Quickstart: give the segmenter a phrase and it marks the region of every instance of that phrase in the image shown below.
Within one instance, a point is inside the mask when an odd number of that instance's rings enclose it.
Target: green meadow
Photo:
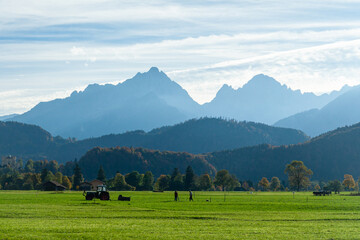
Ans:
[[[156,193],[152,192],[109,192],[113,201],[85,201],[82,192],[66,192],[62,193],[31,191],[0,191],[0,239],[360,239],[360,196],[338,195],[316,197],[309,193],[287,193],[257,192],[252,194],[245,192],[194,192],[194,202],[188,202],[188,192],[180,192],[180,202],[173,202],[173,192]],[[116,201],[119,194],[132,197],[130,202]]]

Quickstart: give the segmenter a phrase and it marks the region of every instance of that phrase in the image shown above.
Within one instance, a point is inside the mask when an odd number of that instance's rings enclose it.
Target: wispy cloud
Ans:
[[[340,88],[344,84],[358,84],[360,71],[360,18],[358,13],[360,9],[360,1],[280,1],[166,1],[158,0],[149,2],[139,1],[83,0],[76,1],[22,0],[0,1],[0,106],[0,115],[27,110],[41,100],[49,100],[51,96],[64,97],[74,89],[80,89],[90,83],[118,82],[130,77],[139,71],[145,71],[152,66],[157,66],[166,72],[189,92],[194,99],[202,103],[212,99],[222,84],[227,83],[236,88],[241,86],[254,75],[260,73],[269,74],[281,82],[301,91],[322,92]],[[22,93],[4,97],[5,92]]]

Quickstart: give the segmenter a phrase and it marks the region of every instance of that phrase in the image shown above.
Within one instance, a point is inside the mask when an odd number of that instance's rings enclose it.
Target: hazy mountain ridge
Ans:
[[[68,97],[64,99],[56,99],[52,101],[40,103],[29,111],[21,115],[11,118],[11,120],[38,125],[46,129],[54,135],[59,135],[63,137],[75,137],[79,139],[102,136],[108,134],[116,134],[139,129],[146,131],[167,125],[171,125],[195,118],[207,116],[212,117],[222,117],[244,121],[262,122],[268,124],[272,124],[282,118],[287,117],[293,114],[322,106],[348,90],[346,86],[342,90],[318,96],[312,93],[302,93],[298,90],[294,91],[270,77],[261,74],[254,77],[241,88],[236,90],[227,85],[223,86],[211,102],[201,105],[195,102],[181,86],[172,80],[164,73],[153,67],[146,73],[137,73],[134,77],[116,85],[107,84],[105,85],[91,84],[82,92],[74,92]]]
[[[360,87],[357,86],[348,91],[335,99],[322,108],[320,109],[314,109],[300,113],[294,115],[281,120],[275,123],[274,126],[286,127],[299,129],[311,136],[316,136],[320,134],[331,130],[336,128],[354,124],[360,121]]]
[[[58,99],[48,102],[40,103],[29,111],[11,120],[38,125],[49,131],[54,135],[60,135],[64,137],[72,137],[83,138],[100,136],[113,133],[119,133],[127,131],[140,129],[148,131],[156,127],[160,127],[164,125],[174,124],[185,120],[191,118],[190,113],[194,111],[198,104],[190,98],[185,90],[181,88],[178,84],[170,80],[163,72],[159,72],[158,68],[152,68],[146,73],[138,73],[135,77],[117,85],[101,85],[95,84],[89,85],[83,92],[73,92],[70,97],[63,99]],[[187,111],[183,110],[186,106]],[[172,94],[177,97],[171,97]]]
[[[10,119],[19,115],[20,114],[12,114],[8,115],[0,116],[0,121],[6,121]]]
[[[72,160],[82,157],[89,149],[96,147],[115,147],[119,146],[136,147],[140,147],[152,149],[182,152],[199,153],[210,152],[219,150],[230,149],[266,143],[276,145],[292,144],[307,141],[309,138],[304,134],[297,130],[273,127],[262,124],[249,122],[239,122],[220,119],[203,118],[190,120],[180,124],[155,129],[147,133],[143,131],[134,131],[116,135],[114,134],[104,136],[97,138],[92,138],[79,141],[61,139],[60,137],[54,138],[47,132],[39,127],[20,123],[4,123],[5,126],[13,124],[15,129],[17,124],[22,130],[17,132],[4,128],[0,130],[0,135],[3,142],[0,141],[0,145],[6,146],[7,140],[7,136],[11,135],[12,143],[11,147],[12,151],[6,151],[5,148],[0,151],[0,155],[7,155],[9,154],[25,158],[32,157],[36,158],[36,150],[39,149],[39,157],[43,158],[54,159],[60,162],[64,162]],[[18,143],[27,142],[23,140],[24,136],[28,139],[35,139],[30,149],[19,144],[23,148],[16,151],[17,144],[16,139],[17,135],[19,135]],[[38,139],[47,139],[36,145]],[[35,128],[39,133],[32,134]],[[29,149],[27,152],[22,152],[23,149]]]
[[[312,93],[302,93],[298,90],[293,90],[286,86],[279,83],[275,79],[262,74],[258,74],[242,87],[236,90],[225,84],[218,92],[216,96],[211,102],[204,104],[203,114],[216,117],[218,116],[257,122],[261,122],[267,124],[272,124],[281,118],[285,117],[314,108],[318,108],[323,106],[349,89],[345,86],[339,91],[334,91],[329,94],[323,94],[319,96]]]

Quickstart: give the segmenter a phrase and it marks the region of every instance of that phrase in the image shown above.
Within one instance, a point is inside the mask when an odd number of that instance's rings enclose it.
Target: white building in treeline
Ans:
[[[16,168],[17,166],[17,160],[16,156],[13,156],[10,155],[2,157],[1,166],[3,167],[8,166],[12,168]]]

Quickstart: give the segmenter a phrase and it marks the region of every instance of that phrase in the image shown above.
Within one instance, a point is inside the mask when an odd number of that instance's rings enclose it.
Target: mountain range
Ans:
[[[319,109],[313,109],[300,113],[291,116],[281,120],[276,123],[275,122],[275,126],[292,128],[299,129],[303,131],[307,134],[311,136],[316,136],[320,134],[343,126],[350,125],[354,124],[360,121],[360,87],[355,87],[335,99],[323,107]]]
[[[110,148],[100,149],[96,148],[91,150],[81,158],[79,162],[86,170],[87,176],[96,176],[96,172],[99,166],[103,165],[108,175],[112,176],[119,170],[124,173],[136,170],[142,172],[152,169],[158,174],[167,174],[171,173],[171,167],[175,167],[179,166],[183,172],[186,164],[192,165],[192,159],[197,159],[196,164],[194,163],[193,168],[196,169],[198,174],[207,172],[212,173],[214,168],[215,170],[227,169],[231,174],[235,174],[238,179],[243,180],[249,180],[257,182],[263,177],[271,179],[274,175],[284,180],[288,178],[284,172],[285,167],[293,160],[299,160],[303,161],[305,165],[313,171],[312,180],[326,180],[342,179],[345,174],[350,174],[356,177],[359,175],[360,163],[359,159],[360,153],[360,123],[349,127],[345,127],[326,133],[301,144],[282,146],[273,146],[266,144],[255,146],[196,155],[182,155],[182,153],[153,151],[144,149]],[[162,168],[162,172],[157,170],[155,166]],[[145,151],[147,155],[142,155]],[[151,163],[145,161],[149,159]]]
[[[96,147],[118,147],[116,146],[139,147],[160,150],[195,153],[203,153],[249,146],[267,143],[267,144],[278,145],[294,144],[306,141],[310,139],[300,131],[291,129],[273,127],[262,124],[250,122],[239,122],[232,120],[227,120],[216,118],[202,118],[200,119],[193,119],[180,124],[154,129],[148,132],[142,131],[137,131],[127,132],[123,134],[115,134],[107,135],[97,138],[92,138],[78,141],[74,139],[64,139],[60,137],[54,137],[48,132],[37,126],[13,122],[0,122],[0,156],[12,155],[26,159],[43,159],[56,160],[62,163],[82,157],[89,149]]]
[[[11,118],[8,120],[38,125],[47,130],[54,136],[60,135],[65,138],[72,137],[82,139],[110,134],[116,134],[136,130],[150,131],[152,129],[182,122],[189,119],[207,116],[212,117],[223,117],[243,121],[251,121],[272,124],[281,119],[297,113],[316,108],[321,108],[334,99],[349,90],[349,86],[331,93],[318,96],[312,93],[302,93],[298,90],[294,91],[270,77],[261,74],[256,76],[241,88],[236,90],[227,85],[222,87],[211,102],[201,105],[194,101],[180,85],[173,81],[163,72],[154,67],[144,73],[137,73],[134,77],[116,85],[107,84],[103,85],[93,84],[88,86],[84,91],[74,92],[67,98],[40,103],[26,113]]]
[[[334,91],[329,94],[323,94],[319,96],[312,93],[302,93],[298,90],[294,91],[285,85],[282,85],[274,79],[265,75],[261,74],[255,76],[247,83],[243,87],[236,90],[227,85],[223,86],[212,101],[203,105],[203,114],[210,116],[219,116],[250,121],[259,122],[267,124],[273,124],[278,120],[303,111],[315,108],[319,108],[325,105],[343,93],[349,90],[349,86],[345,86],[339,91]]]

